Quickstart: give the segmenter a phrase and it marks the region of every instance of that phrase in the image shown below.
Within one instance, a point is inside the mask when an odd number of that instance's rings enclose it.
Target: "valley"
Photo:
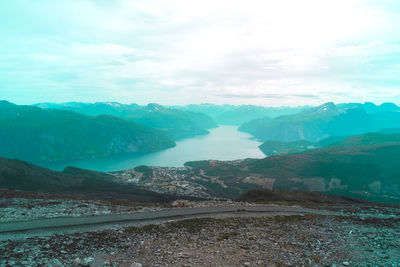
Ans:
[[[222,266],[266,266],[297,265],[310,266],[367,265],[376,262],[392,265],[400,261],[398,238],[400,214],[400,171],[397,160],[400,155],[400,141],[397,106],[387,105],[325,104],[319,107],[279,108],[216,106],[164,107],[154,104],[144,106],[103,103],[92,104],[70,103],[62,105],[19,106],[3,102],[2,108],[4,154],[23,144],[28,144],[25,151],[40,151],[41,161],[27,154],[18,159],[0,158],[0,255],[0,265],[45,266],[202,266],[218,263]],[[229,125],[206,124],[194,127],[188,125],[206,117]],[[140,152],[130,153],[125,149],[127,140],[142,146]],[[360,113],[366,120],[357,120],[359,128],[353,130],[350,124]],[[31,138],[37,138],[40,149],[31,147]],[[105,155],[97,152],[108,146],[112,147]],[[262,114],[272,115],[241,123]],[[121,137],[119,146],[115,146],[115,134]],[[210,116],[195,112],[201,109],[210,112]],[[133,120],[131,112],[141,115]],[[91,153],[82,155],[80,148]],[[60,140],[68,145],[59,147]],[[210,248],[219,252],[209,254]],[[97,150],[86,150],[88,145]]]
[[[230,126],[222,125],[217,128],[211,129],[208,134],[176,141],[176,146],[161,151],[149,153],[133,154],[91,159],[64,161],[54,163],[41,161],[33,163],[41,166],[55,170],[62,170],[68,166],[73,166],[81,168],[102,171],[117,171],[136,167],[142,165],[168,167],[183,167],[185,162],[190,161],[214,159],[223,160],[232,160],[246,157],[253,158],[261,158],[265,157],[258,147],[262,142],[251,139],[251,135],[237,131],[237,126]]]
[[[327,103],[317,107],[303,108],[298,113],[251,121],[240,126],[239,130],[248,127],[267,133],[271,131],[260,127],[281,125],[286,133],[278,134],[282,137],[292,136],[294,141],[268,139],[263,143],[252,139],[251,135],[238,131],[236,126],[223,125],[212,129],[208,134],[176,141],[176,146],[159,151],[124,154],[66,161],[41,161],[32,165],[17,161],[3,159],[0,185],[6,188],[48,193],[85,194],[102,198],[147,198],[150,202],[158,198],[235,199],[252,189],[261,189],[315,192],[359,198],[371,201],[399,203],[400,195],[399,170],[395,159],[399,156],[400,139],[396,122],[400,108],[393,104],[375,105],[371,103],[359,104],[339,104]],[[156,116],[194,116],[199,119],[198,110],[214,113],[214,117],[222,113],[236,116],[238,110],[252,116],[261,112],[268,113],[290,112],[287,108],[263,109],[259,107],[243,106],[238,107],[205,105],[180,107],[184,110],[168,108],[153,104],[147,106],[123,105],[116,103],[103,103],[87,104],[83,103],[49,104],[39,104],[42,108],[16,105],[6,102],[1,102],[4,125],[11,124],[3,130],[3,135],[8,134],[22,126],[25,119],[32,117],[38,135],[42,132],[39,145],[48,147],[52,145],[58,147],[57,143],[45,143],[43,137],[49,131],[67,133],[59,121],[68,116],[67,129],[84,121],[110,120],[142,129],[161,136],[144,135],[148,141],[159,142],[161,137],[168,139],[160,129],[137,125],[130,121],[111,116],[125,114],[159,114]],[[374,125],[376,132],[356,135],[346,132],[354,119],[360,126],[357,131],[365,131]],[[306,136],[298,130],[314,131],[315,138],[299,139]],[[121,135],[121,128],[107,127],[108,131],[117,130]],[[84,134],[81,128],[71,139]],[[22,169],[30,169],[29,174],[20,175]],[[96,187],[89,188],[90,181],[96,181]],[[81,110],[85,115],[64,109]],[[17,142],[8,142],[6,148],[11,145],[18,146]],[[91,140],[98,146],[102,143],[98,140]],[[351,135],[333,135],[333,133],[346,133]],[[361,114],[366,120],[355,119]],[[92,126],[85,128],[92,133]],[[110,115],[95,115],[104,112]],[[128,192],[137,192],[135,197]],[[308,127],[309,123],[319,127]],[[76,152],[68,146],[70,153]],[[136,133],[137,141],[142,138]],[[261,151],[270,156],[265,158]],[[333,126],[336,132],[330,132]],[[57,141],[65,139],[57,137]]]

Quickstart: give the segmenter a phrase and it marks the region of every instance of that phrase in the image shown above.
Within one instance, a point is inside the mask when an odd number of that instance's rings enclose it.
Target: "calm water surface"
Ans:
[[[208,135],[200,136],[179,141],[176,142],[176,146],[172,148],[158,152],[139,155],[121,156],[97,159],[93,159],[74,161],[55,164],[39,164],[45,167],[57,170],[62,170],[67,166],[71,166],[100,171],[111,171],[129,169],[140,165],[157,166],[166,166],[175,167],[182,166],[187,161],[215,159],[216,160],[230,160],[246,158],[262,158],[266,156],[257,147],[262,143],[250,139],[251,135],[237,131],[237,127],[233,126],[221,126],[215,129],[212,129]]]

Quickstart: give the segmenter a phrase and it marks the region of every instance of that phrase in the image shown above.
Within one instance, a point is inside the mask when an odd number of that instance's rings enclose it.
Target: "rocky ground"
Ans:
[[[400,219],[386,218],[381,219],[335,216],[307,215],[305,216],[287,216],[251,218],[195,219],[141,227],[117,228],[103,231],[35,238],[18,241],[0,241],[0,266],[161,266],[400,266]]]
[[[0,198],[0,223],[4,222],[25,221],[35,219],[63,217],[67,216],[72,217],[90,216],[116,214],[128,214],[137,212],[154,211],[169,208],[192,207],[200,207],[236,205],[239,203],[232,201],[216,201],[214,200],[193,202],[195,201],[179,200],[172,203],[156,203],[148,204],[125,201],[111,201],[89,200],[60,198],[56,199],[34,198],[29,199],[20,197],[15,197],[11,198]],[[238,206],[249,206],[254,204],[242,202]]]
[[[115,214],[124,214],[144,211],[161,209],[161,207],[153,206],[143,206],[139,204],[128,206],[130,205],[116,205],[109,202],[85,200],[74,200],[62,199],[56,200],[30,199],[14,198],[12,199],[0,199],[0,222],[5,222],[20,221],[43,218],[51,218],[69,216],[73,217],[102,215]]]
[[[337,211],[337,216],[314,215],[242,218],[211,218],[193,219],[139,227],[116,227],[108,230],[30,238],[23,240],[0,240],[0,266],[126,266],[130,267],[149,266],[400,266],[400,208],[393,206],[381,206],[373,204],[357,205],[314,205],[310,207]],[[240,203],[229,201],[203,201],[199,202],[179,201],[169,204],[155,204],[149,205],[120,201],[100,201],[76,199],[32,193],[31,195],[15,191],[1,191],[0,208],[0,223],[4,222],[65,216],[85,216],[136,212],[174,207],[191,206],[200,207],[230,205],[257,205],[244,202]]]

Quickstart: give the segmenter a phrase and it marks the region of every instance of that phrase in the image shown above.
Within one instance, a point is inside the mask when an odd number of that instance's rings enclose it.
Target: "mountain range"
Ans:
[[[217,124],[208,116],[202,113],[175,109],[156,104],[149,104],[145,106],[141,106],[136,104],[123,104],[112,102],[82,103],[80,102],[58,103],[41,103],[34,105],[46,109],[55,109],[72,111],[91,116],[104,115],[111,115],[146,126],[158,129],[171,138],[175,140],[200,135],[207,134],[209,129],[217,127]]]
[[[265,117],[246,122],[239,127],[240,131],[249,133],[261,141],[274,141],[289,142],[303,140],[311,142],[316,142],[322,139],[333,136],[347,136],[379,131],[385,129],[396,128],[400,128],[400,108],[393,104],[388,103],[377,106],[371,103],[361,104],[342,104],[336,105],[333,103],[327,103],[320,106],[306,109],[296,114],[281,116],[275,118]]]
[[[257,188],[263,188],[272,190],[305,191],[319,192],[361,198],[372,201],[395,203],[400,204],[400,167],[398,163],[400,156],[400,134],[385,135],[375,133],[349,137],[338,143],[326,147],[289,155],[273,156],[258,160],[254,159],[241,160],[228,162],[224,161],[205,161],[189,162],[185,165],[190,167],[191,177],[199,177],[203,185],[207,183],[210,188],[216,188],[220,195],[227,196],[237,196],[249,190]]]
[[[43,109],[38,107],[17,105],[4,101],[0,101],[0,156],[4,157],[21,159],[31,161],[55,161],[101,157],[129,153],[141,153],[157,151],[175,146],[175,142],[159,130],[144,126],[133,122],[108,115],[89,116],[70,111],[50,109]]]
[[[164,193],[160,195],[148,195],[158,197],[176,197],[173,192],[181,185],[185,185],[180,192],[188,192],[178,196],[189,198],[194,195],[221,198],[237,198],[247,191],[255,189],[313,192],[365,199],[371,201],[400,204],[400,166],[398,162],[400,155],[400,134],[389,134],[372,133],[362,135],[352,136],[329,146],[289,155],[273,156],[261,159],[250,159],[230,161],[221,161],[211,160],[187,162],[183,168],[152,167],[142,166],[128,170],[109,173],[97,172],[68,167],[62,172],[51,171],[19,160],[12,160],[0,158],[0,188],[15,190],[22,190],[49,193],[83,195],[91,195],[102,198],[115,197],[128,199],[137,197],[139,191],[146,195],[148,191]]]
[[[203,113],[211,117],[216,122],[221,125],[236,125],[238,126],[248,121],[255,119],[261,118],[267,116],[272,118],[284,115],[288,115],[297,113],[305,109],[305,106],[295,107],[268,107],[252,105],[233,105],[225,104],[223,105],[209,104],[194,104],[182,106],[171,106],[174,108],[184,110],[186,111],[199,112]]]

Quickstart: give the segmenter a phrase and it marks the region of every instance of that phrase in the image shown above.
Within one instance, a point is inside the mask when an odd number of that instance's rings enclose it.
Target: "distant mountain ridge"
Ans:
[[[400,111],[400,107],[393,103],[385,102],[387,103],[382,103],[381,105],[377,105],[371,102],[367,102],[363,103],[345,103],[337,104],[338,109],[343,110],[343,109],[356,108],[362,108],[366,113],[370,114],[374,114],[384,112],[396,112]]]
[[[261,141],[273,141],[290,142],[302,140],[313,142],[332,136],[347,136],[379,131],[384,129],[400,127],[400,108],[393,104],[383,104],[380,106],[376,106],[371,103],[367,104],[342,104],[336,105],[330,102],[317,107],[309,108],[295,114],[271,118],[266,117],[250,121],[243,124],[239,127],[240,131],[246,132],[251,134]]]
[[[80,102],[58,103],[41,103],[34,105],[42,108],[51,109],[67,110],[93,116],[102,115],[111,115],[134,122],[139,124],[158,129],[166,134],[166,135],[175,140],[199,135],[207,134],[209,129],[217,127],[217,124],[208,116],[203,113],[179,110],[152,103],[145,106],[141,106],[136,104],[124,104],[112,102],[82,103]]]
[[[100,157],[129,153],[138,153],[158,151],[175,145],[174,141],[167,137],[160,131],[109,115],[89,116],[70,111],[47,109],[30,106],[20,106],[4,101],[0,101],[0,157],[17,158],[30,161],[54,161]]]
[[[381,131],[377,132],[373,132],[361,135],[349,136],[333,136],[326,138],[322,139],[317,142],[311,142],[304,140],[295,141],[289,142],[271,141],[267,141],[258,147],[262,150],[265,155],[269,156],[293,154],[315,149],[336,147],[363,146],[371,146],[375,144],[383,145],[381,144],[390,145],[392,144],[397,145],[400,141],[400,130],[396,128],[397,129],[389,130],[385,129]]]
[[[218,124],[225,125],[236,125],[238,126],[245,122],[255,119],[261,118],[267,116],[273,118],[284,115],[294,114],[303,110],[307,107],[303,106],[297,107],[268,107],[253,105],[233,105],[225,104],[221,105],[211,104],[189,104],[191,105],[179,106],[171,106],[174,108],[188,111],[199,112],[206,114],[214,119]]]

